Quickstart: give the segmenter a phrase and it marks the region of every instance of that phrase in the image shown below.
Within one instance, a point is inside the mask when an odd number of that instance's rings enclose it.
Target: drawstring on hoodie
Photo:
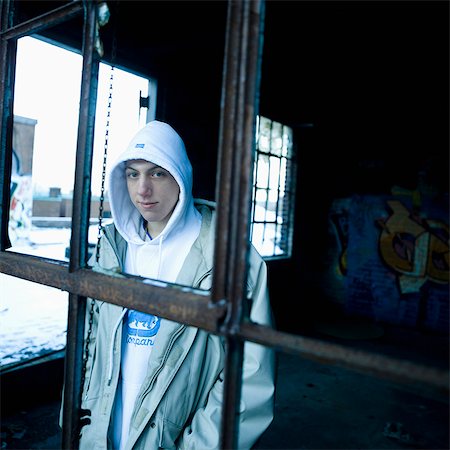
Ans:
[[[160,234],[157,238],[159,238],[158,245],[158,262],[156,275],[156,279],[159,279],[161,273],[162,259],[162,246],[163,244],[164,234]],[[145,231],[147,237],[152,241],[153,239],[148,230],[147,225],[147,221],[143,219],[143,227]],[[133,266],[133,270],[136,271],[136,270]]]
[[[161,266],[162,262],[162,244],[164,237],[164,236],[162,233],[160,236],[158,248],[158,260],[157,273],[157,277],[155,278],[159,279],[160,275]]]

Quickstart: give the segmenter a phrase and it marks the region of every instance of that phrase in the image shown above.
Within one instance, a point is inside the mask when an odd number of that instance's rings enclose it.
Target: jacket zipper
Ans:
[[[167,360],[169,354],[174,344],[178,337],[179,337],[186,327],[186,325],[182,325],[173,333],[171,340],[167,349],[164,355],[162,363],[160,365],[153,375],[149,383],[148,387],[139,398],[139,403],[136,403],[132,418],[135,419],[135,416],[140,408],[146,395],[150,392],[152,388],[156,378],[164,367]],[[115,255],[119,267],[123,270],[122,264],[120,262],[120,258],[118,253],[118,249],[112,236],[110,236],[109,228],[105,227],[105,236]],[[212,273],[212,269],[208,269],[193,285],[192,288],[199,288],[202,281],[206,278]]]
[[[157,377],[161,371],[164,367],[166,362],[175,342],[181,334],[186,328],[186,325],[180,325],[180,327],[176,330],[172,336],[167,349],[165,353],[162,361],[160,365],[155,372],[150,380],[149,384],[145,391],[140,395],[138,404],[136,403],[132,418],[132,422],[134,420],[138,410],[141,408],[144,399],[146,395],[150,392]]]
[[[172,336],[167,349],[165,353],[162,361],[160,365],[155,372],[151,378],[148,386],[139,398],[139,401],[135,404],[135,408],[133,412],[132,420],[134,420],[137,413],[140,409],[145,398],[148,393],[152,390],[154,382],[161,371],[164,367],[166,362],[175,342],[181,334],[186,328],[186,325],[180,325],[180,327],[176,330]],[[200,284],[205,278],[211,274],[212,268],[203,274],[195,283],[193,287],[198,288]]]

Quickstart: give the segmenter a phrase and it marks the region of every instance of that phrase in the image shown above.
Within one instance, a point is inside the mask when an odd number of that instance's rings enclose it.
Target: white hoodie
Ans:
[[[191,247],[199,234],[201,225],[201,214],[195,209],[192,194],[192,168],[182,139],[170,125],[159,121],[152,121],[138,132],[111,168],[109,179],[109,198],[113,220],[118,231],[128,243],[124,272],[168,282],[174,282]],[[122,345],[121,376],[114,411],[114,448],[119,449],[124,446],[129,430],[129,421],[134,408],[134,404],[147,372],[148,363],[153,346],[157,344],[157,333],[160,326],[160,318],[134,311],[125,312]],[[141,159],[157,165],[169,171],[179,185],[180,191],[178,202],[165,228],[154,240],[149,239],[143,225],[143,218],[133,204],[128,193],[125,171],[125,162],[133,159]]]

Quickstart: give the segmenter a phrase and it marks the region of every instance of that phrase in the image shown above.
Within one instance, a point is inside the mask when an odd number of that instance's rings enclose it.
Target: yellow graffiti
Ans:
[[[413,217],[405,206],[399,201],[387,201],[392,213],[385,221],[379,221],[382,231],[379,240],[379,247],[382,258],[386,264],[399,274],[400,285],[402,292],[417,292],[427,279],[437,283],[449,283],[449,243],[448,238],[449,226],[441,221],[420,219]],[[443,231],[445,238],[441,237],[438,231]]]

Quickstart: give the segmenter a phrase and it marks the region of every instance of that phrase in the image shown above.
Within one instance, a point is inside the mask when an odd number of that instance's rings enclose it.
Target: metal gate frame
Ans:
[[[73,1],[45,14],[19,24],[13,24],[13,0],[5,0],[1,3],[0,98],[0,172],[1,176],[0,191],[0,272],[16,277],[60,289],[69,292],[69,305],[65,371],[63,430],[62,448],[78,448],[78,420],[80,405],[80,384],[86,298],[91,297],[161,316],[170,320],[200,328],[224,337],[227,345],[221,433],[221,449],[236,449],[238,428],[236,411],[239,405],[244,341],[250,341],[323,363],[337,365],[368,374],[415,385],[448,396],[448,372],[407,361],[279,331],[250,322],[243,314],[242,302],[246,278],[248,245],[250,200],[256,114],[258,110],[259,86],[264,15],[264,0],[244,1],[229,0],[223,76],[216,198],[219,204],[215,248],[215,266],[211,292],[170,285],[153,284],[134,276],[108,275],[92,271],[87,266],[87,235],[89,220],[90,190],[97,81],[99,64],[94,45],[97,16],[97,1]],[[13,101],[17,39],[70,19],[84,14],[83,43],[83,66],[76,159],[70,259],[70,263],[5,251],[11,246],[8,238],[13,120]]]

